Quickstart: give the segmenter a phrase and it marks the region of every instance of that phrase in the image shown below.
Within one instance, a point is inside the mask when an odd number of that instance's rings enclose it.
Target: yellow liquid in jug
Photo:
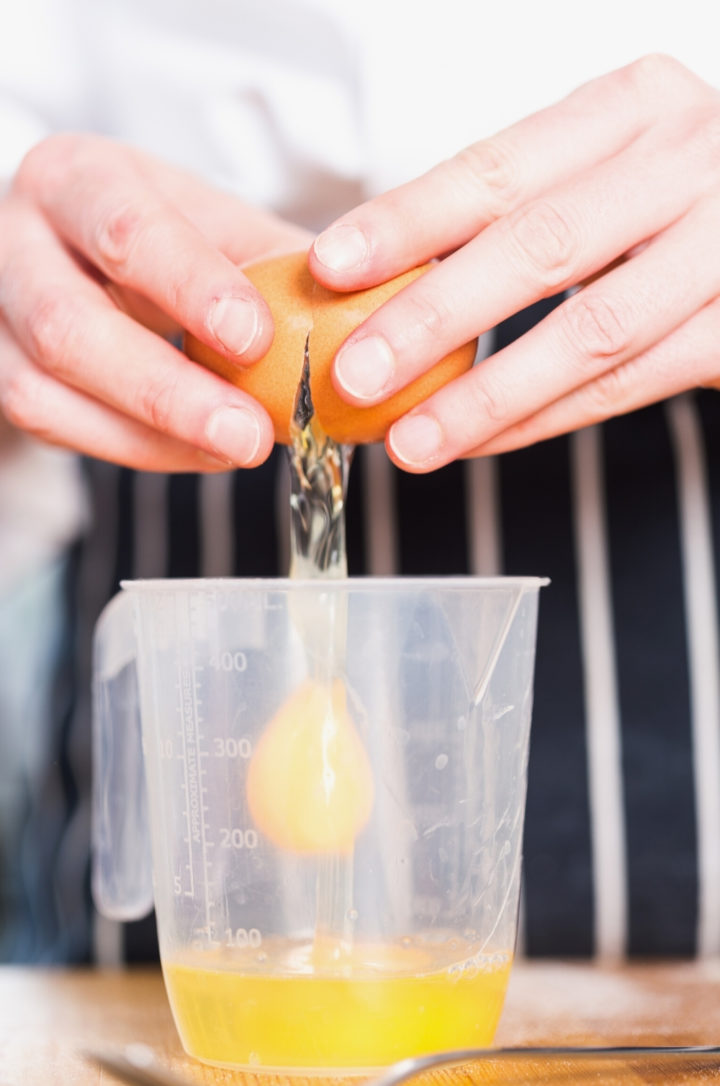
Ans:
[[[490,1045],[501,1011],[510,972],[511,955],[475,956],[462,963],[421,973],[400,971],[414,960],[432,961],[430,954],[414,953],[418,948],[354,946],[349,963],[335,971],[312,971],[312,960],[318,949],[311,945],[286,953],[281,964],[259,974],[220,953],[197,954],[165,965],[165,981],[179,1032],[189,1054],[215,1064],[285,1069],[302,1068],[346,1070],[379,1067],[404,1057],[469,1046]],[[307,970],[290,973],[287,966]]]

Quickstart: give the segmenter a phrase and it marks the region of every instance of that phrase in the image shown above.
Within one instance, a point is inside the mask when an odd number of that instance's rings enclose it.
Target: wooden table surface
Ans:
[[[111,1086],[111,1078],[87,1063],[81,1052],[89,1048],[111,1048],[138,1041],[152,1046],[163,1066],[185,1075],[191,1083],[281,1086],[290,1082],[287,1078],[237,1073],[205,1067],[183,1054],[175,1032],[158,970],[121,972],[77,971],[0,967],[0,1083],[4,1086]],[[720,1044],[720,960],[694,963],[638,965],[616,968],[556,962],[516,963],[496,1043],[501,1044]],[[434,1086],[487,1082],[625,1083],[720,1082],[720,1070],[684,1065],[675,1071],[635,1063],[629,1064],[551,1064],[547,1063],[465,1067],[428,1076]],[[317,1086],[328,1079],[293,1079]]]

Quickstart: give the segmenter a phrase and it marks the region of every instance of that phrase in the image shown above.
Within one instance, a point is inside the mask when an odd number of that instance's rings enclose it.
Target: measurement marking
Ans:
[[[195,724],[196,756],[200,753],[200,744],[203,737],[201,729],[202,721],[199,709],[201,702],[197,695],[198,685],[197,675],[199,670],[193,660],[191,672],[192,676],[193,720]],[[204,813],[209,809],[202,802],[204,789],[200,783],[200,837],[203,871],[207,874],[208,867],[207,844],[207,827]],[[212,908],[209,896],[208,881],[206,877],[204,888],[204,898],[206,921],[209,925]],[[201,767],[198,767],[200,776],[204,772]]]
[[[187,808],[183,813],[186,820],[188,856],[189,863],[188,867],[190,878],[189,896],[194,896],[194,874],[192,866],[192,828],[190,818],[190,813],[188,767],[187,724],[185,717],[185,702],[182,678],[182,661],[178,658],[178,688],[180,700],[179,708],[180,716],[183,726],[182,730],[183,760],[183,788],[188,799]],[[188,631],[182,631],[185,635]]]

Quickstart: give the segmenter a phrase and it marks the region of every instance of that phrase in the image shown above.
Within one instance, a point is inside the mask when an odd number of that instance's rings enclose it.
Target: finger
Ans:
[[[170,438],[192,445],[237,466],[256,466],[268,456],[274,442],[272,424],[265,410],[249,396],[198,365],[116,309],[100,286],[81,273],[68,253],[58,242],[47,225],[27,214],[23,223],[13,220],[22,237],[23,246],[10,244],[10,253],[0,267],[0,306],[6,323],[25,353],[51,376]]]
[[[62,135],[45,140],[27,156],[16,178],[16,191],[34,198],[62,237],[114,282],[144,295],[209,346],[243,362],[255,361],[267,352],[272,338],[272,319],[268,307],[239,269],[223,254],[146,179],[126,149],[109,141]]]
[[[702,240],[714,234],[720,221],[720,200],[710,196],[631,259],[595,281],[556,308],[546,319],[518,340],[428,399],[423,405],[390,428],[388,446],[395,461],[409,470],[428,470],[464,454],[572,392],[651,348],[720,294],[720,257]]]
[[[463,244],[490,223],[537,198],[542,193],[620,152],[656,121],[676,118],[688,104],[716,98],[715,93],[676,61],[666,57],[649,57],[585,84],[558,103],[516,123],[490,139],[480,141],[418,178],[366,203],[336,221],[316,239],[310,253],[310,270],[321,283],[335,290],[359,289],[388,279],[402,271]]]
[[[22,350],[4,325],[0,321],[0,405],[5,416],[12,425],[48,443],[140,470],[171,472],[202,472],[228,470],[228,464],[182,442],[168,438],[56,380],[36,366]]]
[[[720,387],[720,302],[715,300],[660,342],[648,350],[608,371],[467,453],[469,457],[495,454],[509,451],[588,426],[669,398],[694,387]]]
[[[336,358],[333,374],[336,389],[347,401],[365,406],[386,398],[420,375],[445,354],[540,298],[550,296],[595,274],[633,246],[656,234],[713,186],[717,170],[710,140],[697,130],[668,152],[665,142],[638,140],[628,149],[488,227],[464,247],[389,300],[346,340]],[[652,201],[646,196],[654,184]]]
[[[195,175],[133,148],[128,148],[128,152],[145,178],[182,214],[201,230],[205,238],[236,265],[245,265],[277,254],[308,249],[313,237],[312,233],[265,210],[246,203],[231,193],[222,190]],[[116,284],[107,284],[106,288],[115,302],[128,314],[165,338],[176,336],[182,331],[180,325],[140,293]]]

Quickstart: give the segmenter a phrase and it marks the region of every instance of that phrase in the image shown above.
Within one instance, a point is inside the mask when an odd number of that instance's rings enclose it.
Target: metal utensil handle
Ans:
[[[137,1062],[125,1055],[109,1053],[86,1052],[85,1057],[99,1067],[121,1081],[133,1086],[193,1086],[194,1081],[161,1068],[155,1063],[145,1065]]]
[[[368,1086],[394,1086],[430,1069],[445,1066],[479,1060],[490,1062],[494,1061],[551,1058],[583,1059],[590,1058],[626,1058],[653,1056],[659,1058],[684,1056],[720,1058],[720,1046],[529,1046],[523,1047],[488,1048],[460,1050],[421,1057],[406,1059],[395,1064]]]

